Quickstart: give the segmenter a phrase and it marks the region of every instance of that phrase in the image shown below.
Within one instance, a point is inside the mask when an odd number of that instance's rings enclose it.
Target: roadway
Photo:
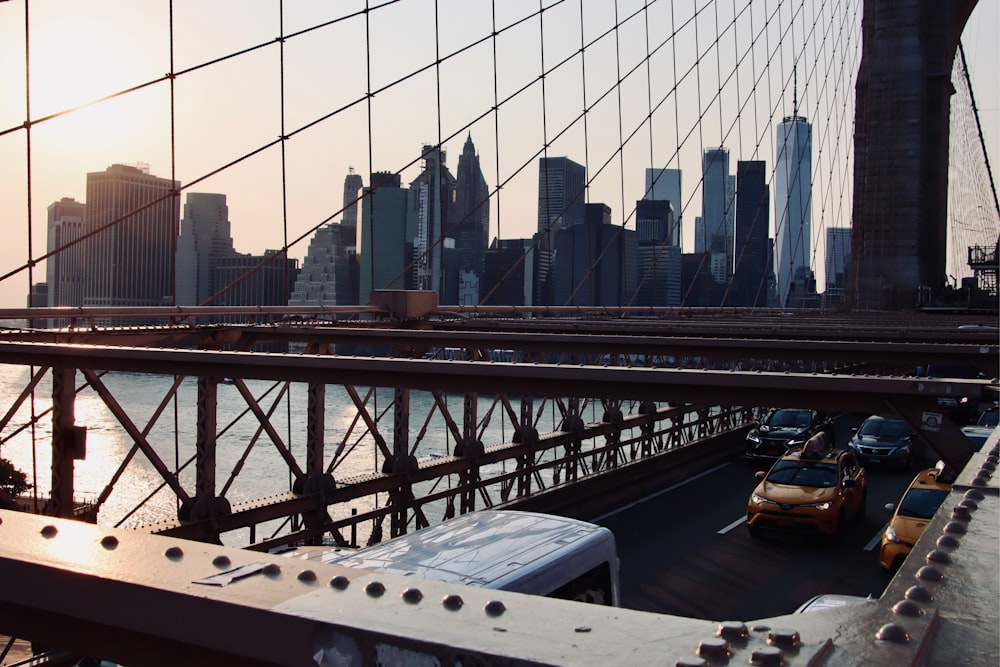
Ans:
[[[747,499],[758,482],[755,465],[739,457],[596,520],[615,532],[621,564],[622,604],[627,608],[709,620],[753,620],[790,614],[803,602],[817,594],[834,593],[879,597],[891,578],[877,562],[878,541],[890,514],[884,508],[886,503],[896,503],[916,471],[868,469],[869,493],[864,520],[854,524],[835,542],[825,542],[804,536],[758,540],[750,537],[745,521]],[[852,427],[860,424],[863,415],[846,415],[837,420],[837,446],[845,446]]]

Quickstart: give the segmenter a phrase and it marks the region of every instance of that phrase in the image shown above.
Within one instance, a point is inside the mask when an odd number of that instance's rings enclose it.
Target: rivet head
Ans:
[[[945,564],[949,564],[953,561],[948,553],[939,549],[935,549],[927,554],[927,561],[931,563]]]
[[[311,583],[316,581],[317,577],[314,571],[310,570],[304,570],[297,575],[297,579],[302,582],[307,583]]]
[[[988,483],[988,478],[979,475],[972,480],[971,484],[972,486],[985,487]]]
[[[752,664],[769,665],[780,665],[783,661],[783,652],[780,648],[773,646],[768,646],[755,649],[751,655],[750,661]]]
[[[740,622],[724,622],[719,624],[717,631],[718,635],[732,641],[746,639],[749,634],[749,630],[745,624]]]
[[[448,594],[442,600],[442,604],[447,610],[455,611],[461,608],[465,604],[461,596],[454,594]]]
[[[108,550],[113,550],[117,547],[119,543],[117,537],[109,535],[102,538],[100,543],[102,547]]]
[[[273,563],[269,563],[262,568],[262,573],[268,576],[275,576],[280,575],[281,569],[279,565]]]
[[[401,595],[402,599],[408,603],[413,604],[419,603],[423,598],[422,592],[416,588],[406,588]]]
[[[53,525],[46,525],[41,529],[40,533],[43,537],[47,538],[51,538],[57,535],[58,531],[57,527]]]
[[[945,526],[944,531],[948,533],[960,534],[964,534],[968,531],[965,525],[959,522],[955,521],[951,521]]]
[[[933,601],[933,596],[929,590],[921,586],[911,586],[905,593],[905,598],[912,601],[928,603]]]
[[[942,573],[936,568],[932,566],[922,566],[916,574],[916,578],[928,581],[939,581],[944,578]]]
[[[756,624],[751,628],[753,632],[767,632],[771,629],[769,626],[762,624]]]
[[[334,577],[330,580],[329,585],[333,588],[339,590],[346,590],[350,584],[349,578],[343,575],[339,575]]]
[[[970,520],[970,512],[968,508],[959,505],[953,508],[952,515],[951,514],[952,519],[961,520]]]
[[[979,506],[977,502],[973,500],[969,499],[964,499],[959,503],[959,507],[965,507],[970,513],[978,510]]]
[[[993,472],[996,470],[996,466],[995,462],[991,462],[990,460],[987,460],[982,463],[981,469],[989,472]]]
[[[591,627],[587,626],[583,625],[585,626],[578,626],[574,628],[574,632],[579,633],[587,633],[591,632]]]
[[[913,616],[913,617],[922,615],[924,612],[917,603],[910,600],[902,600],[895,604],[891,610],[898,615],[909,616]]]
[[[385,585],[378,581],[371,581],[366,585],[364,590],[369,596],[374,597],[381,597],[385,592]]]
[[[231,560],[228,556],[224,555],[219,555],[213,559],[213,565],[222,568],[228,568],[231,564]]]
[[[493,617],[502,615],[506,610],[505,604],[498,600],[491,600],[484,607],[486,614]]]
[[[709,656],[714,658],[723,657],[728,657],[730,654],[730,646],[728,641],[720,638],[713,638],[699,642],[696,652],[701,656]]]
[[[800,643],[800,635],[795,629],[775,629],[769,632],[768,639],[769,644],[786,646],[791,647],[797,647]]]
[[[876,634],[876,639],[882,641],[897,643],[905,643],[910,641],[910,635],[903,626],[897,624],[891,623],[882,626]]]
[[[681,658],[675,663],[675,667],[708,667],[709,663],[705,660],[701,658],[691,657],[684,657],[686,658]]]
[[[975,501],[981,501],[985,499],[985,495],[980,491],[976,489],[969,489],[964,493],[964,498]]]
[[[175,560],[179,560],[183,558],[183,551],[179,546],[174,546],[169,548],[165,551],[165,555],[168,559]]]
[[[951,535],[942,535],[937,539],[936,544],[938,547],[945,548],[955,548],[959,546],[960,542],[957,538]]]

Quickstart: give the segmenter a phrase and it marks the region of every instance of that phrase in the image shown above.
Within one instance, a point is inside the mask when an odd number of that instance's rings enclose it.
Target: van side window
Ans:
[[[589,571],[584,573],[550,593],[548,597],[607,605],[613,605],[611,573],[609,563],[605,561]]]

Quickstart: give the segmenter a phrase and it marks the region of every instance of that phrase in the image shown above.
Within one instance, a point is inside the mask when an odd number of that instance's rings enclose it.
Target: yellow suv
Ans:
[[[865,471],[852,451],[810,447],[811,441],[806,446],[792,451],[778,460],[767,472],[761,471],[756,474],[760,481],[750,498],[747,511],[747,522],[751,536],[758,537],[765,531],[789,531],[808,532],[827,537],[837,536],[851,519],[863,519],[867,498],[867,482]]]
[[[950,493],[954,476],[948,468],[940,466],[924,470],[917,474],[895,508],[890,504],[885,507],[896,510],[882,535],[879,557],[879,562],[882,568],[888,571],[894,571],[908,554],[930,520]]]

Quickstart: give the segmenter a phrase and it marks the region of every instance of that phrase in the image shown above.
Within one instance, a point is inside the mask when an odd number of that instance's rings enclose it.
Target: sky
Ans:
[[[826,3],[721,3],[659,0],[626,21],[644,0],[548,0],[540,20],[537,0],[434,0],[373,1],[367,25],[358,0],[179,0],[164,2],[50,0],[32,3],[0,0],[0,214],[9,242],[0,246],[0,275],[10,273],[45,253],[46,207],[64,196],[85,200],[86,175],[115,163],[146,164],[153,175],[180,180],[186,191],[226,193],[236,250],[256,254],[297,241],[289,254],[302,259],[314,228],[340,218],[343,182],[348,172],[401,171],[404,184],[418,175],[421,145],[443,142],[453,174],[467,134],[473,137],[489,187],[503,186],[491,204],[491,237],[526,237],[535,232],[539,150],[547,143],[549,156],[565,155],[588,166],[589,201],[609,204],[615,225],[629,220],[644,188],[644,170],[649,166],[683,168],[683,246],[692,252],[694,217],[700,214],[700,157],[705,148],[726,145],[734,174],[737,159],[763,159],[773,169],[774,125],[792,111],[792,79],[799,111],[814,123],[814,269],[822,282],[824,227],[849,225],[850,148],[854,77],[860,50],[860,6],[828,8]],[[993,169],[1000,168],[999,2],[980,2],[962,35]],[[0,282],[0,307],[23,306],[30,283],[44,281],[44,262]],[[131,92],[46,120],[47,116],[126,90]],[[25,7],[29,13],[28,50],[25,45]],[[31,133],[20,129],[30,111]]]

